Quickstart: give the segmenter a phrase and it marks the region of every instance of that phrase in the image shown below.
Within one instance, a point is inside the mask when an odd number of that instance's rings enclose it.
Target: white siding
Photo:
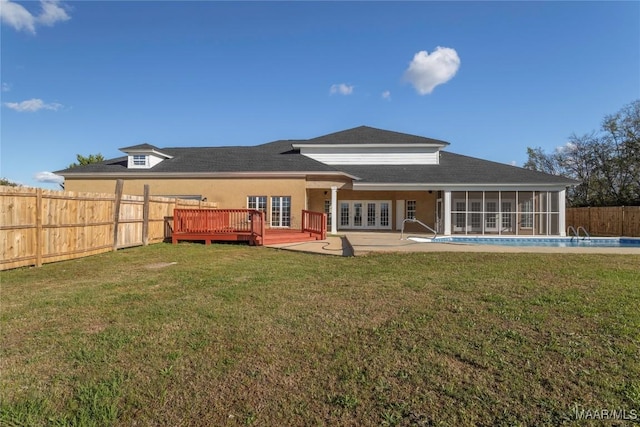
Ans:
[[[439,163],[438,147],[369,147],[365,148],[355,147],[305,147],[301,149],[301,154],[326,164],[331,165],[433,165]]]
[[[143,155],[147,156],[147,165],[135,165],[133,160],[134,154],[128,155],[128,168],[133,169],[149,169],[156,165],[160,163],[164,158],[158,156],[150,153],[135,153],[135,155]]]

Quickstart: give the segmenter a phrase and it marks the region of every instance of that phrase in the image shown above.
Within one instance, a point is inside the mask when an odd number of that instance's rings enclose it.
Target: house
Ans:
[[[450,143],[434,139],[362,126],[306,140],[281,140],[255,146],[157,148],[149,143],[122,148],[124,156],[99,163],[75,167],[55,172],[65,178],[65,189],[72,191],[113,192],[116,179],[124,179],[124,194],[142,194],[144,185],[148,183],[152,195],[203,199],[216,202],[219,208],[249,208],[264,211],[270,227],[299,228],[302,209],[328,213],[329,230],[334,233],[344,230],[400,230],[405,219],[415,219],[443,234],[548,235],[565,235],[565,192],[567,187],[577,184],[574,180],[508,165],[452,153],[446,150]],[[419,223],[411,222],[414,231],[422,229]]]

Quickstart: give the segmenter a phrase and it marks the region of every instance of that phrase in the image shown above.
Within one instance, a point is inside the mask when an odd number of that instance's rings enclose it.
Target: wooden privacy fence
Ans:
[[[169,237],[166,219],[172,216],[175,208],[215,208],[217,203],[149,196],[148,186],[144,196],[122,195],[122,185],[116,187],[116,194],[66,192],[32,188],[0,186],[0,270],[33,265],[39,266],[45,263],[78,258],[127,247],[137,246],[160,242]]]
[[[566,223],[567,227],[572,226],[575,228],[582,226],[588,231],[590,235],[601,236],[617,236],[640,237],[640,206],[620,206],[616,207],[598,207],[566,208]]]

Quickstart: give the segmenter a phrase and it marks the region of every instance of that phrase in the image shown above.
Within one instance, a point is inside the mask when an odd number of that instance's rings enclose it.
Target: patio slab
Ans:
[[[269,245],[268,247],[279,249],[338,256],[360,256],[375,252],[473,252],[496,253],[557,253],[561,254],[572,253],[595,254],[631,254],[640,255],[640,248],[585,247],[564,247],[508,246],[455,243],[424,243],[411,240],[400,240],[400,232],[347,232],[341,235],[332,235],[323,240],[309,242]],[[412,234],[416,238],[418,235]]]

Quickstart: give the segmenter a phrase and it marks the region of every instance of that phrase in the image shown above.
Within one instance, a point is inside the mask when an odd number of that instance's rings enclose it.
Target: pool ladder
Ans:
[[[437,232],[432,228],[420,221],[414,218],[406,218],[408,219],[403,220],[402,224],[401,233],[401,240],[404,240],[404,231],[405,223],[408,222],[418,223],[426,229],[433,233],[434,233],[433,238],[434,239],[436,238],[437,234]]]
[[[582,240],[586,240],[584,239],[590,240],[590,236],[588,232],[583,226],[579,226],[576,228],[572,226],[569,226],[567,230],[567,234],[571,236],[571,240],[572,242],[575,237],[575,239],[579,239],[580,237],[580,233],[581,229],[584,233],[584,237],[583,235]]]

